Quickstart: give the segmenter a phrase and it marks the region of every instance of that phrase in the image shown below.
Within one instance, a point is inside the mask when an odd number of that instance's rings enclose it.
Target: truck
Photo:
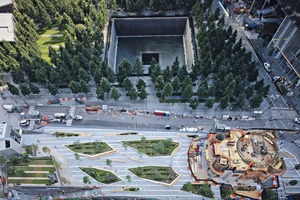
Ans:
[[[217,124],[216,126],[216,130],[219,131],[229,131],[232,129],[230,127],[225,125],[226,124]]]
[[[281,94],[285,94],[289,91],[288,90],[286,87],[285,82],[285,78],[280,76],[275,76],[273,79],[274,83],[278,90]]]
[[[3,105],[3,108],[8,112],[13,112],[15,108],[14,105]]]

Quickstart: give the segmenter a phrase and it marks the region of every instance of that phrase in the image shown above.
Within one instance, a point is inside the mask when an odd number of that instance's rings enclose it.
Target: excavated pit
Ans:
[[[148,71],[148,68],[153,56],[160,65],[162,69],[165,69],[167,65],[171,66],[177,56],[180,63],[180,66],[185,65],[189,71],[194,63],[195,54],[194,51],[194,40],[192,36],[193,32],[190,23],[191,23],[188,17],[152,17],[150,18],[111,18],[109,37],[109,43],[106,54],[107,64],[115,70],[116,72],[119,65],[124,58],[126,58],[133,64],[136,57],[138,57],[143,63],[145,75]]]

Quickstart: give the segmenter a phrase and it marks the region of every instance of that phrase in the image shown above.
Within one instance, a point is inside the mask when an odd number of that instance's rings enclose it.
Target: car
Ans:
[[[22,127],[31,125],[30,124],[30,120],[21,120],[19,123],[19,125]]]
[[[300,124],[300,118],[294,118],[293,122],[299,124]]]
[[[166,125],[165,128],[165,129],[170,130],[171,129],[170,125]]]
[[[270,64],[267,62],[265,62],[264,65],[265,70],[269,73],[272,71]]]
[[[74,115],[73,119],[76,120],[82,120],[84,118],[80,115]]]

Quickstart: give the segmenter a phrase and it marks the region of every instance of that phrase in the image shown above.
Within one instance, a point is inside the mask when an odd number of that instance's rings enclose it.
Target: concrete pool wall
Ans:
[[[133,65],[135,57],[142,59],[142,53],[159,53],[159,63],[162,69],[165,69],[167,65],[171,66],[177,56],[181,66],[186,65],[188,70],[191,70],[193,64],[195,59],[194,52],[191,26],[188,17],[154,17],[150,18],[112,18],[111,20],[109,44],[106,60],[109,66],[112,67],[115,72],[117,71],[117,67],[124,58],[127,58]]]

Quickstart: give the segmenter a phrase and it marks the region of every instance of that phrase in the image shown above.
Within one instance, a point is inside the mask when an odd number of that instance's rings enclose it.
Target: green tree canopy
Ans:
[[[113,87],[112,86],[111,97],[112,98],[116,101],[121,97],[121,95],[117,88]]]

